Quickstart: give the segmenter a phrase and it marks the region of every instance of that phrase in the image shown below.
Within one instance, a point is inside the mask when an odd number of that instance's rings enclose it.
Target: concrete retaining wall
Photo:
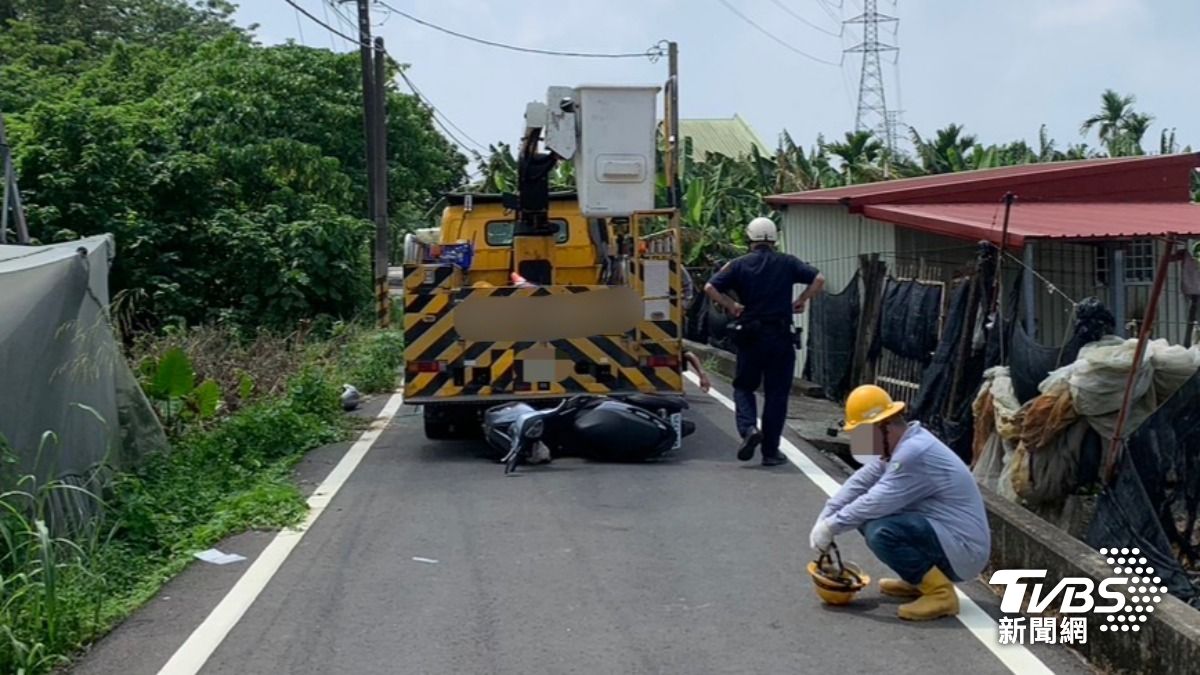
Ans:
[[[1090,621],[1087,644],[1074,646],[1090,663],[1113,673],[1200,673],[1200,612],[1174,597],[1166,595],[1137,634],[1127,633],[1112,634],[1100,632],[1095,621]],[[992,533],[992,550],[991,565],[993,569],[1019,568],[1048,569],[1048,579],[1054,580],[1069,576],[1090,578],[1097,584],[1114,573],[1097,551],[990,490],[982,488]]]
[[[1200,612],[1174,597],[1166,595],[1137,634],[1100,632],[1096,620],[1089,621],[1088,643],[1073,647],[1095,666],[1109,673],[1200,674]],[[988,489],[981,487],[992,533],[991,569],[1048,569],[1048,579],[1055,580],[1065,577],[1087,577],[1097,584],[1112,575],[1112,569],[1098,552],[1054,525]],[[788,424],[808,442],[836,457],[849,457],[849,443],[843,433],[832,437],[819,430],[824,424],[812,425]],[[733,356],[723,351],[689,343],[687,348],[701,355],[701,360],[710,362],[717,373],[730,374],[733,370]],[[837,419],[840,414],[836,404],[825,401],[827,418]],[[798,382],[793,391],[803,396],[810,386]]]

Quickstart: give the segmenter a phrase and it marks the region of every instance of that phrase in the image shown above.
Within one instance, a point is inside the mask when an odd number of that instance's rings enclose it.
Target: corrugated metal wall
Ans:
[[[820,269],[826,277],[828,290],[838,292],[855,277],[860,253],[880,253],[893,277],[949,282],[969,270],[977,255],[977,245],[963,240],[901,228],[847,212],[843,206],[805,206],[790,206],[783,212],[781,237],[783,249]],[[1096,244],[1045,240],[1035,243],[1034,266],[1041,279],[1035,279],[1036,329],[1038,341],[1046,345],[1061,344],[1069,335],[1073,321],[1073,303],[1094,295],[1113,308],[1113,291],[1096,277]],[[1180,264],[1171,264],[1153,335],[1180,345],[1186,337],[1189,299],[1181,293]],[[1126,323],[1143,317],[1151,285],[1126,285]],[[1006,303],[1021,264],[1011,258],[1004,259]],[[797,362],[797,376],[804,371],[804,352]],[[1166,244],[1158,243],[1156,251],[1160,256]],[[802,316],[799,321],[807,332],[807,319]]]
[[[1157,338],[1164,338],[1175,344],[1182,344],[1190,327],[1187,322],[1190,302],[1189,298],[1182,293],[1181,262],[1171,262],[1168,267],[1166,283],[1163,289],[1152,337]],[[1126,312],[1128,321],[1132,322],[1127,331],[1130,336],[1135,336],[1146,308],[1152,287],[1149,283],[1127,286]],[[1166,242],[1156,242],[1155,255],[1156,262],[1165,252]],[[1179,251],[1181,247],[1177,246],[1175,251]]]
[[[781,240],[782,249],[817,267],[825,276],[827,290],[839,293],[853,278],[859,267],[858,257],[860,253],[882,253],[890,266],[895,246],[895,229],[890,225],[849,213],[842,206],[803,206],[785,208],[782,219]],[[803,371],[806,352],[801,350],[797,363],[796,377],[800,376]],[[797,321],[807,331],[807,316],[801,315]]]

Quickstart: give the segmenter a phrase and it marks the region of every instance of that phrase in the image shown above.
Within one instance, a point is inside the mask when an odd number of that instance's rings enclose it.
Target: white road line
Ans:
[[[960,612],[957,618],[973,635],[1011,671],[1019,675],[1054,675],[1052,671],[1024,646],[1019,644],[1001,645],[997,642],[998,630],[996,622],[968,596],[960,589],[956,589],[960,603]],[[828,495],[833,496],[841,485],[784,436],[780,443],[783,454],[808,478]],[[708,394],[731,411],[735,410],[734,401],[712,387]],[[699,385],[699,379],[694,373],[688,372],[684,375],[694,384]]]
[[[398,392],[392,395],[370,426],[350,448],[330,473],[307,500],[309,511],[304,521],[296,527],[280,531],[210,614],[160,670],[158,675],[196,675],[245,613],[353,472],[403,404],[402,394]]]

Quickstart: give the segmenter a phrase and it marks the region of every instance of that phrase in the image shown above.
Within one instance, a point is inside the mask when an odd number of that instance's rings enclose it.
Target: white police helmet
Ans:
[[[750,221],[746,229],[747,237],[751,243],[764,242],[776,243],[778,236],[777,227],[771,219],[764,217],[757,217]]]

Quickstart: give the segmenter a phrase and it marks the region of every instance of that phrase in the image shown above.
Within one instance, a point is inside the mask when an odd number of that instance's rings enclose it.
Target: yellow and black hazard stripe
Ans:
[[[404,272],[403,281],[405,295],[431,291],[435,289],[443,289],[452,290],[461,286],[463,279],[461,270],[453,265],[447,264],[410,264],[403,265]]]
[[[667,320],[651,320],[643,322],[642,327],[644,338],[653,343],[664,342],[680,339],[682,331],[683,301],[682,278],[680,264],[674,259],[667,260],[670,282],[669,290],[670,316]],[[638,285],[641,290],[645,288],[645,260],[636,261]]]
[[[435,284],[415,285],[416,291],[405,295],[406,399],[414,402],[451,401],[456,398],[485,399],[489,397],[558,396],[579,393],[607,394],[628,392],[673,393],[682,391],[680,330],[676,321],[644,321],[625,335],[608,335],[553,340],[546,344],[555,348],[556,360],[563,364],[556,382],[526,382],[522,354],[539,343],[531,342],[471,342],[461,339],[454,329],[453,306],[472,295],[541,297],[553,294],[584,293],[594,288],[586,286],[459,288],[446,287],[449,277],[434,277]],[[680,318],[677,270],[672,269],[671,319]],[[413,274],[426,274],[416,269]]]

